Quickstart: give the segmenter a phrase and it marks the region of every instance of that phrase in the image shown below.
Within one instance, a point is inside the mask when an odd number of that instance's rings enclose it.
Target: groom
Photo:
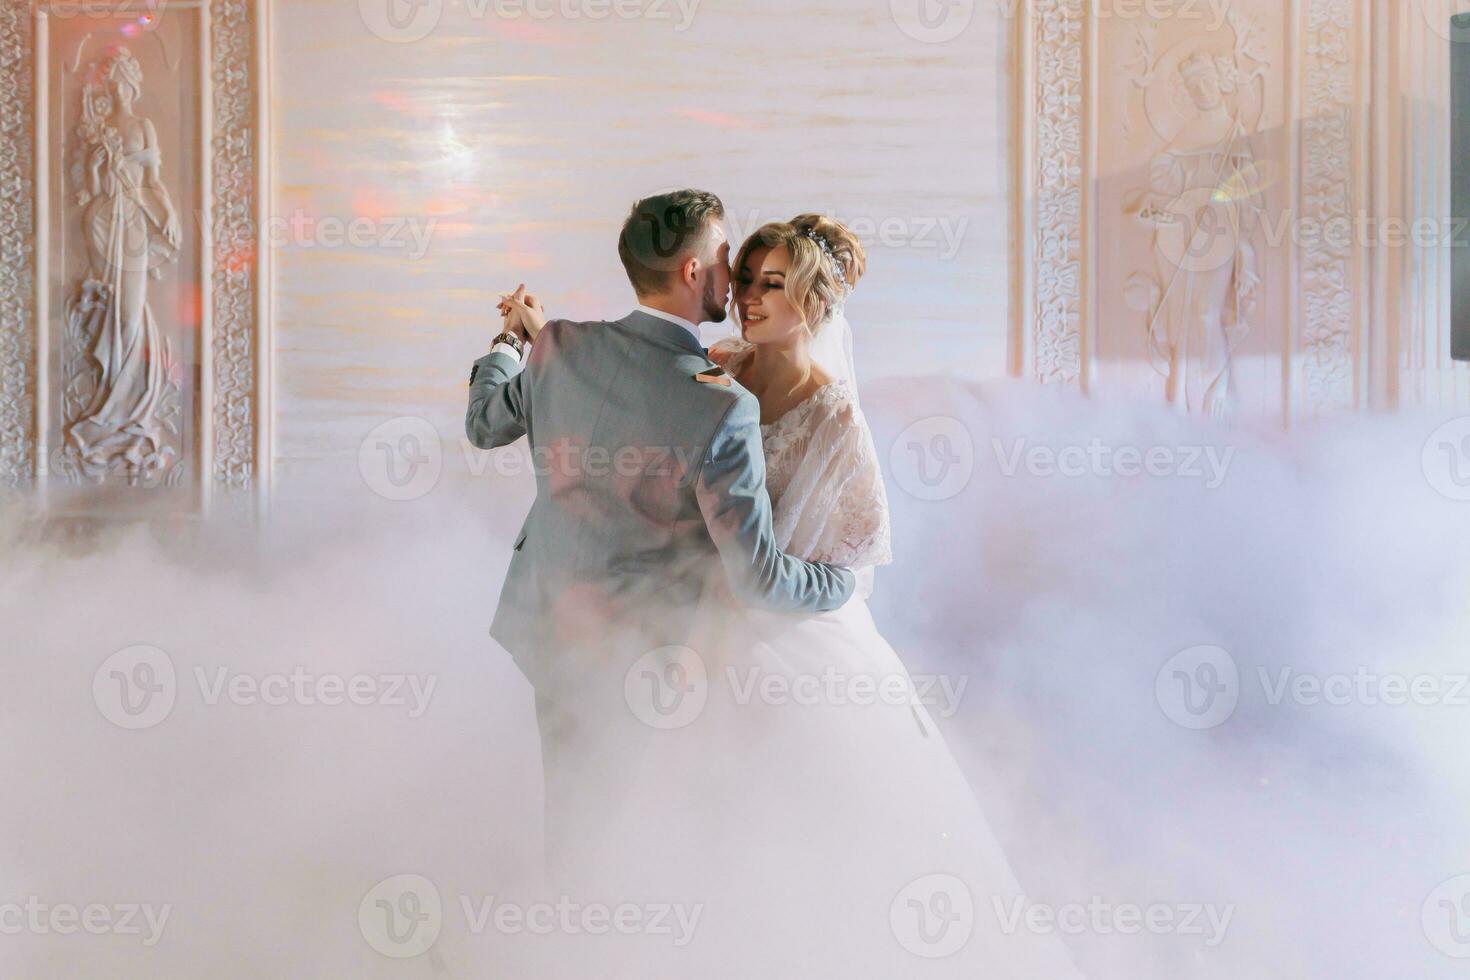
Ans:
[[[496,450],[529,435],[538,495],[517,541],[490,634],[506,648],[535,689],[547,788],[548,843],[559,849],[591,776],[630,761],[622,756],[640,740],[606,737],[612,727],[627,735],[624,674],[644,653],[688,641],[694,608],[708,588],[726,588],[746,605],[793,613],[816,613],[841,607],[856,584],[850,570],[796,560],[776,548],[756,399],[711,361],[699,341],[697,323],[724,321],[730,285],[729,252],[720,199],[709,193],[683,189],[636,202],[622,229],[618,252],[640,304],[633,313],[609,322],[549,321],[519,293],[509,302],[508,328],[472,372],[465,431],[475,447]]]

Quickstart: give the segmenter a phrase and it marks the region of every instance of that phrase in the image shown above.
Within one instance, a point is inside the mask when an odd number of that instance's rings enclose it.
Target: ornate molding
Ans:
[[[34,304],[35,300],[33,94],[34,24],[27,0],[0,1],[0,257],[0,371],[0,486],[13,488],[33,481],[35,471],[35,369]]]
[[[1084,0],[1040,0],[1031,6],[1034,18],[1029,43],[1033,46],[1035,165],[1025,192],[1034,194],[1034,240],[1029,243],[1035,288],[1033,309],[1029,310],[1034,348],[1032,376],[1043,383],[1080,384],[1082,379],[1083,239],[1083,204]]]
[[[213,103],[212,177],[214,198],[211,204],[213,249],[212,296],[213,458],[209,469],[216,489],[237,493],[249,489],[257,475],[257,341],[261,323],[257,307],[259,264],[266,258],[255,252],[257,219],[263,203],[258,200],[257,143],[259,132],[253,4],[245,0],[213,0],[210,6]]]
[[[1301,123],[1301,205],[1303,219],[1316,222],[1318,227],[1353,226],[1357,172],[1353,136],[1355,4],[1349,0],[1308,0],[1304,13],[1302,85],[1304,117]],[[1357,305],[1364,299],[1356,294],[1353,272],[1354,254],[1352,242],[1326,236],[1301,250],[1302,298],[1299,353],[1304,411],[1311,413],[1349,408],[1355,405],[1354,322]]]

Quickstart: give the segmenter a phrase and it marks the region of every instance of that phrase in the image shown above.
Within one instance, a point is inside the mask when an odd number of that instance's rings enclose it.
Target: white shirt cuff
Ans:
[[[505,343],[499,343],[492,347],[491,353],[500,353],[507,354],[514,358],[519,364],[521,360],[521,355],[512,345]]]

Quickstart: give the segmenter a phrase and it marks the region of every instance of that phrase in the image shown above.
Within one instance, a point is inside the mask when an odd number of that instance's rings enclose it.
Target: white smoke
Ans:
[[[1454,912],[1432,895],[1470,867],[1462,821],[1470,791],[1459,756],[1470,732],[1470,706],[1454,706],[1454,678],[1470,673],[1464,653],[1470,505],[1447,499],[1425,475],[1420,454],[1441,418],[1349,418],[1281,432],[1215,426],[1145,405],[1089,400],[1008,383],[973,387],[932,381],[876,386],[864,399],[889,474],[897,563],[879,575],[874,614],[912,670],[968,682],[958,713],[943,725],[1032,900],[1049,909],[1108,908],[1062,937],[1090,978],[1448,976],[1461,970],[1432,916]],[[531,690],[486,632],[529,492],[529,478],[464,474],[451,441],[448,470],[431,493],[389,505],[365,487],[351,459],[332,490],[286,485],[270,530],[171,524],[119,529],[58,520],[45,527],[13,506],[3,521],[5,684],[0,685],[0,771],[10,792],[0,820],[0,973],[7,977],[548,976],[559,939],[496,927],[486,910],[541,901],[538,749]],[[381,881],[422,875],[443,899],[442,930],[428,954],[398,961],[375,952],[357,914]],[[1235,710],[1216,726],[1195,730],[1155,682],[1174,655],[1206,644],[1226,651],[1240,674]],[[1287,680],[1365,674],[1439,684],[1440,704],[1311,704],[1291,694],[1270,703],[1285,668]],[[139,645],[163,651],[176,674],[176,700],[164,719],[144,728],[109,700],[112,670],[133,671]],[[934,431],[967,438],[942,445],[973,472],[963,490],[941,501],[915,469]],[[1120,934],[1130,908],[1230,911],[1222,935],[1164,928]],[[1171,449],[1170,476],[1117,476],[1092,463],[1099,451]],[[1028,450],[1091,451],[1080,476],[1052,475]],[[111,932],[60,934],[90,906],[105,907]],[[801,937],[803,958],[832,938],[820,914]],[[639,937],[677,973],[672,936]],[[147,915],[168,908],[160,938],[150,946]],[[596,964],[597,936],[565,943]],[[1206,447],[1229,466],[1212,489]],[[1179,473],[1197,446],[1203,477]],[[117,925],[132,905],[137,935]]]

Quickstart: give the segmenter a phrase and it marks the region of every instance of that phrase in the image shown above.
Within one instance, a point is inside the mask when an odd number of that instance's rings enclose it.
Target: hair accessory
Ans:
[[[842,263],[837,259],[834,249],[826,238],[817,234],[814,229],[806,229],[802,235],[816,244],[831,261],[834,273],[843,294],[838,305],[851,291]]]

